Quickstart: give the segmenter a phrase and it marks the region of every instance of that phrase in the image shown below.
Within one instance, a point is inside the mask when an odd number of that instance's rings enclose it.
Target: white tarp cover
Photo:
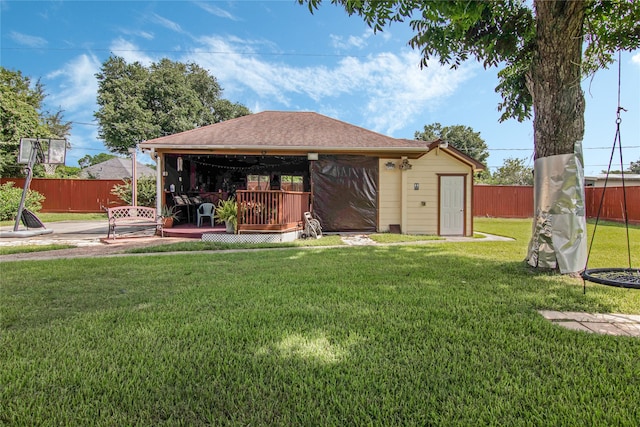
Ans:
[[[558,268],[564,274],[580,272],[584,269],[587,258],[587,248],[586,221],[584,199],[584,176],[581,145],[576,143],[576,153],[537,158],[534,165],[534,217],[532,234],[527,257],[528,264],[534,267],[554,269]]]

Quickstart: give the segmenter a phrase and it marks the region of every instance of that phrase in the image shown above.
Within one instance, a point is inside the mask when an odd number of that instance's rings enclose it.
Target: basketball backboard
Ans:
[[[29,163],[33,150],[35,149],[40,151],[41,157],[35,157],[40,163],[49,164],[65,164],[67,139],[34,138],[21,138],[20,143],[20,147],[18,159],[18,163],[25,164]]]

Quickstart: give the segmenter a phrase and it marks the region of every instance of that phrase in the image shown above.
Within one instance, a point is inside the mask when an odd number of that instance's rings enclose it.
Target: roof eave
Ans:
[[[425,153],[430,149],[426,146],[418,147],[343,147],[345,146],[333,147],[287,146],[246,145],[205,145],[163,144],[157,144],[141,143],[139,148],[144,149],[169,150],[198,150],[221,151],[233,150],[240,151],[294,151],[298,152],[302,151],[323,153],[344,152],[396,152],[404,152]]]

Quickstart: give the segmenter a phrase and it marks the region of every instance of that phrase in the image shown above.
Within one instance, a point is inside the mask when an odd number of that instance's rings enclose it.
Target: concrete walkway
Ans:
[[[548,320],[555,324],[568,329],[594,333],[623,336],[640,337],[640,315],[616,314],[605,314],[574,312],[566,312],[546,310],[540,310],[539,313]]]

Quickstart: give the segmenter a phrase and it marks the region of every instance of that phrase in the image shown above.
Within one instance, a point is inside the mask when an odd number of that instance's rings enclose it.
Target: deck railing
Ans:
[[[237,190],[236,195],[238,206],[238,232],[257,231],[284,231],[293,230],[301,226],[304,220],[304,212],[310,211],[310,193],[306,192],[272,191],[268,190],[259,191]]]

